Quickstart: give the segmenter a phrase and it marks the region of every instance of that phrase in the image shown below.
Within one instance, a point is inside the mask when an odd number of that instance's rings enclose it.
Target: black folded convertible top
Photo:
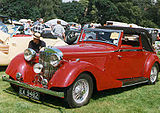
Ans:
[[[136,28],[128,27],[114,26],[100,26],[102,27],[98,27],[96,28],[105,29],[109,29],[120,30],[124,30],[122,31],[126,34],[140,34],[144,32],[146,33],[147,36],[148,34],[148,38],[151,38],[151,36],[147,30],[142,28]]]
[[[142,45],[145,50],[150,51],[154,51],[152,45],[152,38],[148,31],[146,29],[140,28],[125,27],[117,26],[100,26],[102,27],[98,27],[96,28],[102,29],[106,29],[119,30],[123,30],[124,34],[133,34],[137,35],[135,34],[139,35],[137,34],[141,35],[142,34],[141,38],[142,42]]]

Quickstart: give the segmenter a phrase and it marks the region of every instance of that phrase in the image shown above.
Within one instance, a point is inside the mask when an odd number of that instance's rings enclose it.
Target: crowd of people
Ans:
[[[24,28],[24,33],[27,35],[33,35],[33,40],[30,41],[28,48],[32,48],[33,49],[38,53],[41,48],[46,46],[45,42],[41,40],[40,39],[41,36],[46,27],[45,23],[44,25],[44,20],[41,18],[40,18],[38,19],[34,22],[33,22],[29,19],[23,24]],[[50,29],[51,33],[53,36],[61,39],[65,41],[66,41],[65,30],[80,30],[82,28],[81,25],[79,24],[70,24],[69,26],[69,24],[65,26],[65,29],[62,25],[60,20],[57,20],[57,24],[55,25],[51,25],[49,29]],[[83,28],[94,28],[93,24],[86,24],[82,26],[84,27]]]
[[[24,28],[24,33],[27,35],[33,35],[33,40],[30,41],[28,47],[29,48],[31,48],[37,52],[39,52],[39,51],[41,48],[46,46],[46,43],[44,41],[40,40],[41,35],[44,30],[46,27],[44,23],[44,20],[41,18],[37,19],[33,24],[29,18],[26,23],[23,24]],[[53,26],[51,26],[51,32],[53,36],[61,39],[65,41],[65,30],[63,26],[61,25],[61,21],[57,21],[57,24]]]

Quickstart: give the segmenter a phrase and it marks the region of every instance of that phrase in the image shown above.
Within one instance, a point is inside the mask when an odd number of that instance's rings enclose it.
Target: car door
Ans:
[[[149,52],[146,52],[142,51],[142,48],[139,39],[137,40],[139,41],[129,40],[128,41],[126,44],[122,42],[122,44],[119,50],[115,52],[112,53],[110,59],[111,57],[110,64],[110,71],[115,79],[123,79],[128,78],[141,77],[143,74],[144,65],[147,58],[149,54]]]

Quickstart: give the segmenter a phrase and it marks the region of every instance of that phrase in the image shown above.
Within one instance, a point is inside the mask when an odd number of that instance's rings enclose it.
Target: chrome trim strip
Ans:
[[[122,86],[122,87],[126,87],[135,85],[145,83],[149,81],[147,80],[145,81],[139,82],[132,84]]]
[[[96,52],[67,52],[64,54],[69,55],[74,53],[75,54],[83,54],[81,53],[86,54],[90,54],[88,53],[95,54],[93,53],[97,54],[106,53],[119,52],[123,52],[136,51],[142,51],[142,49],[118,49],[120,50],[110,51],[106,51],[100,52],[102,51],[98,52],[100,51]]]
[[[44,88],[36,87],[38,86],[28,85],[28,84],[13,80],[8,78],[4,75],[2,75],[2,80],[16,85],[19,86],[32,90],[47,94],[54,96],[60,97],[63,98],[64,96],[64,92],[60,92],[52,91]]]
[[[142,49],[121,49],[118,51],[123,52],[127,52],[132,51],[130,52],[137,51],[142,51]]]
[[[100,53],[98,54],[103,53],[107,53],[118,52],[116,51],[104,51],[106,52],[102,51],[104,52],[68,52],[64,53],[67,55],[74,54],[91,54],[89,53],[94,54],[95,53],[96,54]]]

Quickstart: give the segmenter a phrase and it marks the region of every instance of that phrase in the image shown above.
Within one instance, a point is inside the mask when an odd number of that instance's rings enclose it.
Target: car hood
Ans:
[[[117,47],[113,45],[107,44],[104,45],[100,44],[82,43],[84,44],[71,45],[65,46],[55,47],[58,48],[63,53],[63,57],[69,56],[73,56],[78,55],[78,56],[80,55],[82,56],[90,54],[90,55],[93,54],[99,54],[97,53],[101,54],[106,53],[113,51],[115,51]]]

